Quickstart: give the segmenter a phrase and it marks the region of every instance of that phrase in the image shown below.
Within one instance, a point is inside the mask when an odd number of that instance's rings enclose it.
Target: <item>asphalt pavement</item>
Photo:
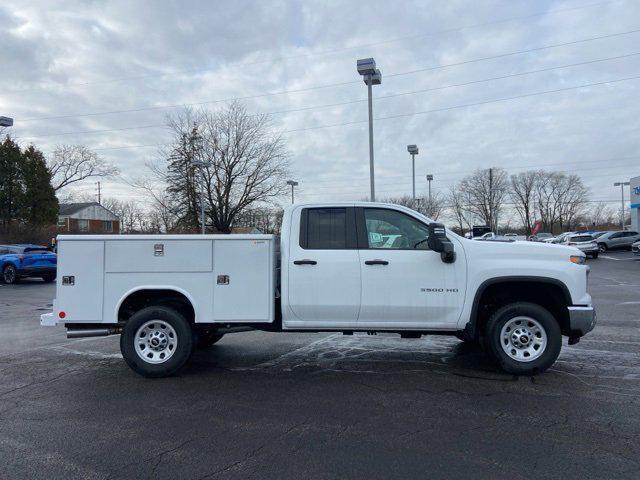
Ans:
[[[198,351],[180,376],[154,380],[141,378],[126,367],[119,352],[118,337],[67,340],[63,328],[40,328],[38,315],[50,309],[55,287],[33,279],[14,286],[0,285],[0,478],[181,479],[459,478],[564,479],[640,478],[640,261],[627,252],[615,252],[591,261],[590,290],[598,311],[597,329],[575,346],[564,345],[560,359],[548,373],[534,377],[515,377],[498,372],[485,358],[481,350],[464,345],[455,338],[434,336],[404,340],[395,335],[285,334],[253,332],[228,335],[210,349]]]

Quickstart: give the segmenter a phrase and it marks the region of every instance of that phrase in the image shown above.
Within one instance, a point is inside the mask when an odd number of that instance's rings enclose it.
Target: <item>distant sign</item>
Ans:
[[[631,208],[640,208],[640,176],[630,179],[630,198]]]
[[[0,127],[9,127],[13,126],[13,119],[8,117],[0,116]]]

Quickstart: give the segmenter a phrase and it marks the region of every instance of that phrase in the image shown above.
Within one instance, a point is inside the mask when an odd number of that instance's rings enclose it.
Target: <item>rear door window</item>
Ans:
[[[305,249],[317,250],[334,249],[355,249],[356,245],[355,226],[355,220],[353,208],[317,208],[303,209],[301,217],[300,246]]]

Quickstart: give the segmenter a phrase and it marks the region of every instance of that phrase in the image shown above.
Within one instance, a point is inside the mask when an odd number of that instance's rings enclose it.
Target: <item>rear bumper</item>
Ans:
[[[56,275],[56,266],[30,266],[28,267],[17,268],[16,271],[17,275],[21,277],[34,277],[46,275]]]
[[[595,327],[597,321],[596,310],[591,306],[568,306],[569,316],[569,324],[570,336],[579,337],[586,335],[589,332]]]

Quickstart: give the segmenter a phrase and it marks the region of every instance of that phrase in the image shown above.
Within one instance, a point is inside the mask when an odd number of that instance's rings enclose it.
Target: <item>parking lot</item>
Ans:
[[[38,315],[49,310],[55,287],[35,280],[0,288],[0,478],[221,478],[454,478],[638,478],[640,463],[640,261],[628,252],[615,252],[591,261],[590,290],[599,313],[597,329],[575,346],[565,346],[556,365],[547,373],[533,378],[508,376],[497,371],[479,351],[452,338],[435,336],[402,340],[396,335],[282,334],[255,332],[227,335],[217,346],[197,352],[188,368],[179,376],[156,380],[143,379],[126,367],[119,352],[118,337],[66,340],[64,330],[40,328]]]

